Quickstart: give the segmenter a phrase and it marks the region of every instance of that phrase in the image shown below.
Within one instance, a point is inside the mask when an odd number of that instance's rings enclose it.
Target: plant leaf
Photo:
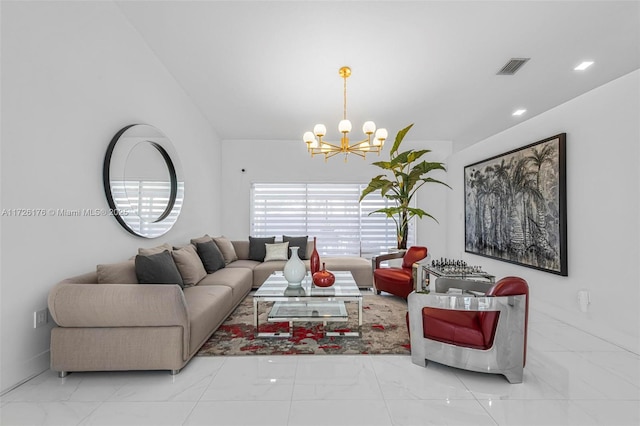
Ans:
[[[377,190],[381,190],[382,196],[389,190],[392,185],[393,187],[393,182],[388,180],[385,175],[378,175],[372,179],[368,185],[363,191],[360,197],[359,201],[363,200],[365,196]]]
[[[389,154],[393,157],[394,155],[397,151],[400,145],[406,134],[411,128],[413,125],[413,123],[398,132],[396,136],[394,144]]]
[[[399,207],[388,207],[386,208],[379,209],[371,212],[369,215],[376,213],[385,213],[387,217],[393,217],[394,215],[399,213],[400,209]]]

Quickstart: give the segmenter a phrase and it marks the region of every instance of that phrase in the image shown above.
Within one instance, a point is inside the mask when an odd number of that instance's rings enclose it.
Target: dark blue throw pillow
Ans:
[[[181,276],[170,252],[166,250],[163,252],[151,255],[137,255],[135,259],[135,267],[136,275],[140,284],[176,284],[183,288],[185,287]]]

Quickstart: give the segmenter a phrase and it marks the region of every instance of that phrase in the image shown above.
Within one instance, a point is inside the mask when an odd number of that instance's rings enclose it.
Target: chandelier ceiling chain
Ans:
[[[363,125],[363,132],[367,137],[363,140],[350,145],[348,133],[353,129],[351,123],[347,118],[347,79],[351,74],[351,69],[348,67],[341,67],[338,74],[343,78],[343,120],[339,123],[338,128],[342,136],[339,144],[324,141],[322,137],[326,135],[326,127],[322,124],[315,124],[313,132],[308,131],[304,133],[303,139],[307,146],[308,151],[312,157],[318,154],[324,155],[325,161],[329,158],[341,153],[345,153],[345,163],[349,154],[354,154],[366,158],[366,153],[373,152],[379,154],[388,135],[387,129],[381,128],[377,130],[374,121],[366,121]],[[375,135],[372,142],[372,136],[375,131]]]

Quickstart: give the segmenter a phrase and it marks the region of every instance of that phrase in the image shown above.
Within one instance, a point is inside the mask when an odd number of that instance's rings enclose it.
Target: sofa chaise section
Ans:
[[[249,259],[249,241],[231,241],[235,250],[238,260],[232,262],[227,265],[227,269],[240,268],[250,268],[253,272],[253,288],[255,289],[261,286],[268,277],[276,271],[282,271],[286,261],[280,260],[261,262]],[[350,271],[359,288],[373,288],[373,274],[371,261],[365,258],[354,256],[327,257],[321,256],[321,263],[325,263],[327,270],[334,271]],[[313,250],[313,244],[307,244],[306,257],[304,258],[309,259]],[[310,269],[310,260],[303,260],[308,270]]]

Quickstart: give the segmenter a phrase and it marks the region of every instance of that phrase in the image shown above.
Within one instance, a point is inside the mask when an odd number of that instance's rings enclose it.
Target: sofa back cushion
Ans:
[[[235,240],[231,242],[233,246],[237,256],[239,260],[248,260],[249,258],[249,243],[248,241],[240,240]]]
[[[172,253],[173,259],[183,280],[184,286],[187,287],[195,285],[207,275],[207,272],[194,246],[190,244],[178,249],[174,249]]]
[[[213,239],[223,255],[226,265],[238,259],[235,249],[232,243],[229,239],[224,236],[214,237]]]
[[[138,250],[138,254],[141,255],[146,256],[160,253],[166,250],[170,252],[174,249],[173,248],[170,244],[166,243],[163,244],[159,246],[148,248],[139,248]]]
[[[134,284],[139,283],[136,274],[134,259],[131,259],[126,261],[112,264],[100,264],[96,266],[97,279],[99,284]]]
[[[192,244],[196,247],[198,243],[203,243],[211,241],[214,239],[207,234],[204,235],[204,236],[196,238],[191,239],[190,242]]]

